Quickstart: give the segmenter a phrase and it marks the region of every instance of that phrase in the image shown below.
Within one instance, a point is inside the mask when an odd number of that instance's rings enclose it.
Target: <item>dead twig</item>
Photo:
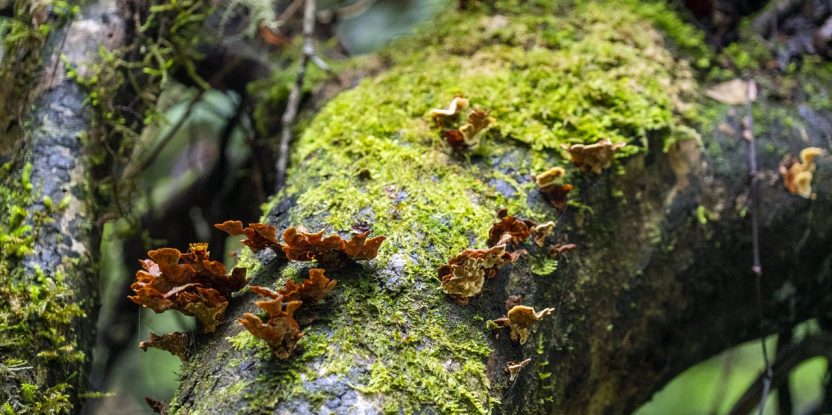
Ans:
[[[755,140],[753,134],[753,126],[752,103],[756,98],[756,84],[753,79],[748,81],[746,92],[746,115],[743,120],[742,138],[746,141],[748,148],[749,184],[750,198],[750,206],[752,234],[752,254],[753,258],[752,271],[755,277],[755,286],[759,319],[760,340],[765,368],[762,377],[762,390],[760,395],[759,410],[760,415],[764,414],[765,405],[771,386],[772,370],[765,341],[765,331],[763,327],[764,318],[761,287],[762,271],[759,249],[759,229],[758,225],[759,203],[759,187]]]
[[[306,70],[309,62],[316,53],[313,39],[315,20],[315,0],[305,0],[303,20],[303,47],[299,62],[296,78],[288,99],[287,105],[281,120],[281,133],[279,147],[278,159],[276,165],[276,190],[281,189],[285,183],[285,178],[288,161],[289,146],[291,139],[293,123],[298,111]]]

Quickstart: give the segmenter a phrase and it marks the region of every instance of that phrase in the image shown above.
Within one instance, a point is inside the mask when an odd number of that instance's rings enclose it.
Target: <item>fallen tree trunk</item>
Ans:
[[[697,85],[684,58],[702,53],[698,36],[663,7],[616,1],[614,15],[597,3],[573,7],[530,6],[522,13],[498,7],[446,15],[418,35],[393,45],[383,56],[391,69],[334,98],[311,122],[296,144],[287,188],[275,196],[263,220],[283,228],[296,225],[342,233],[371,225],[375,234],[388,236],[376,260],[327,272],[339,283],[328,299],[313,309],[314,321],[302,321],[306,332],[292,358],[281,362],[234,321],[253,308],[253,293],[235,298],[218,333],[198,339],[198,351],[186,366],[171,410],[178,413],[373,413],[382,412],[629,413],[678,372],[720,351],[760,335],[751,253],[746,154],[737,109],[696,99]],[[827,148],[831,113],[822,106],[783,104],[775,83],[763,83],[763,96],[755,103],[760,166],[763,330],[771,334],[829,311],[832,175],[828,154],[819,158],[811,200],[788,193],[777,170],[783,156],[811,145]],[[465,248],[483,248],[497,208],[540,222],[558,220],[555,241],[576,243],[578,248],[554,260],[540,247],[527,243],[528,254],[501,270],[468,305],[458,305],[442,292],[435,271]],[[431,108],[444,108],[457,95],[464,95],[473,106],[488,109],[497,121],[474,148],[454,152],[428,115]],[[525,305],[556,308],[554,315],[540,321],[524,346],[487,327],[486,321],[504,316],[509,296],[521,296]],[[593,143],[604,138],[626,144],[612,168],[596,175],[571,166],[564,145]],[[274,288],[314,266],[260,254],[245,260],[255,266],[251,283]],[[536,187],[533,177],[556,165],[567,169],[566,180],[575,186],[565,214],[552,207]],[[505,371],[509,361],[532,360],[513,381]],[[695,112],[702,115],[697,134],[688,128]],[[799,72],[797,85],[813,83],[813,74]]]

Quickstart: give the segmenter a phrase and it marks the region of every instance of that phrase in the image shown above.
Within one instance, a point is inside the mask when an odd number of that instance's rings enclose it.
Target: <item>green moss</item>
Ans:
[[[3,167],[0,178],[6,185],[0,187],[0,217],[9,219],[0,222],[0,287],[0,352],[5,358],[0,364],[0,372],[12,374],[0,384],[0,395],[15,403],[14,409],[18,411],[30,410],[36,413],[66,413],[71,409],[68,379],[45,379],[40,376],[30,377],[23,371],[12,370],[37,364],[57,367],[84,360],[84,354],[77,350],[74,336],[70,335],[72,322],[86,315],[80,305],[71,299],[71,291],[62,272],[57,270],[50,275],[36,267],[29,272],[23,263],[24,258],[33,253],[35,237],[42,224],[52,221],[49,215],[54,209],[34,208],[39,198],[31,180],[32,164],[25,164],[17,177],[12,176],[10,164]]]

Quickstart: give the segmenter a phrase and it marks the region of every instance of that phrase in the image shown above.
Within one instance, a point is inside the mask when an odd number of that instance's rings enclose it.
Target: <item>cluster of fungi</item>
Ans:
[[[546,238],[554,232],[555,222],[537,223],[512,216],[503,209],[498,212],[499,221],[492,226],[486,244],[488,248],[463,250],[438,269],[441,289],[459,304],[467,304],[471,298],[481,294],[486,281],[495,277],[501,267],[514,262],[528,251],[517,248],[530,237],[538,247],[544,247]],[[458,128],[460,114],[469,107],[469,100],[457,95],[446,108],[430,110],[430,114],[437,127],[441,129],[443,137],[455,151],[472,147],[479,143],[479,135],[496,122],[485,110],[473,109],[468,113],[467,123]],[[626,144],[620,143],[615,144],[607,138],[592,144],[576,144],[565,147],[571,156],[572,164],[584,174],[592,173],[599,174],[611,166],[616,152]],[[521,304],[516,304],[508,309],[506,316],[493,321],[493,328],[509,328],[511,339],[522,344],[528,340],[531,324],[554,312],[549,307],[539,312]],[[545,199],[561,214],[566,210],[569,195],[574,186],[564,181],[566,171],[561,167],[554,167],[534,177],[538,189]],[[548,248],[548,257],[555,258],[577,247],[574,243],[556,243]],[[513,380],[519,371],[531,361],[527,359],[519,363],[510,362],[506,370]]]
[[[795,194],[808,199],[812,197],[812,190],[811,183],[813,178],[813,174],[816,168],[814,160],[822,154],[822,149],[815,147],[808,147],[800,151],[799,159],[791,154],[787,154],[781,163],[779,168],[786,188],[790,193]]]
[[[197,318],[204,333],[214,332],[222,321],[232,293],[241,290],[246,284],[246,269],[234,268],[230,274],[221,262],[210,260],[206,243],[194,243],[185,254],[171,247],[148,251],[149,259],[140,260],[141,267],[131,288],[136,293],[128,298],[134,302],[160,313],[172,309]],[[312,233],[303,228],[290,227],[283,232],[283,242],[278,242],[276,229],[273,225],[253,223],[245,227],[238,221],[227,221],[214,227],[232,235],[245,235],[243,243],[256,253],[269,248],[284,259],[295,261],[316,261],[323,267],[336,269],[352,261],[375,259],[384,236],[369,238],[369,231],[356,233],[347,241],[336,235],[324,236],[323,232]],[[269,299],[255,302],[269,317],[265,322],[256,314],[246,313],[238,321],[253,335],[266,341],[275,355],[281,359],[287,358],[303,334],[293,314],[303,306],[318,302],[334,289],[337,281],[328,279],[323,268],[309,269],[308,277],[300,285],[290,280],[278,291],[259,286],[250,286],[250,290]],[[151,338],[140,343],[140,348],[156,347],[170,352],[186,361],[189,341],[188,334],[176,332],[159,336],[151,333]]]
[[[495,119],[491,117],[488,111],[482,109],[476,108],[471,109],[467,116],[466,122],[460,126],[456,127],[459,123],[459,116],[469,105],[468,99],[458,96],[453,99],[447,108],[431,110],[431,116],[437,127],[442,130],[442,136],[451,147],[455,150],[460,150],[475,146],[479,143],[480,135],[495,123]]]

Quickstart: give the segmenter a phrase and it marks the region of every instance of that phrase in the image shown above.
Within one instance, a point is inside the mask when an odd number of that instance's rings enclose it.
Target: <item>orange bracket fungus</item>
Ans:
[[[301,284],[297,284],[290,280],[287,281],[283,289],[279,290],[279,294],[284,296],[284,301],[290,301],[299,300],[306,304],[311,304],[320,300],[333,290],[338,280],[330,280],[324,274],[325,269],[310,269],[308,278]]]
[[[183,361],[188,361],[189,334],[181,332],[168,333],[161,336],[151,332],[149,339],[139,343],[138,347],[145,351],[150,347],[156,348],[167,351],[172,354],[178,357]]]
[[[566,208],[568,195],[573,189],[573,185],[561,183],[565,170],[560,167],[555,167],[535,177],[536,184],[539,190],[545,197],[548,202],[559,212],[563,212]]]
[[[232,235],[246,235],[246,239],[241,242],[255,252],[258,252],[266,248],[270,248],[282,254],[282,245],[278,242],[276,234],[276,228],[272,225],[256,223],[252,223],[247,227],[243,227],[242,222],[240,221],[229,220],[222,223],[213,225],[218,229]]]
[[[511,308],[508,312],[506,317],[502,317],[492,322],[498,327],[509,327],[511,331],[510,334],[512,340],[524,344],[526,343],[530,334],[530,328],[538,321],[554,312],[554,308],[548,308],[544,309],[539,312],[535,312],[534,308],[522,305],[518,305]]]
[[[267,312],[269,316],[268,321],[264,323],[259,317],[251,313],[244,313],[239,322],[255,337],[265,340],[277,358],[286,359],[295,346],[297,342],[303,335],[298,324],[293,315],[296,310],[301,306],[302,302],[298,300],[285,302],[282,295],[264,287],[256,286],[251,286],[252,291],[272,299],[270,300],[257,301],[256,305]]]
[[[522,243],[531,236],[531,230],[536,224],[529,220],[520,219],[507,214],[507,209],[501,209],[498,213],[499,222],[495,222],[489,232],[489,236],[486,242],[487,246],[492,247],[499,245],[517,245]]]
[[[531,362],[531,358],[528,358],[518,363],[511,361],[507,362],[507,365],[505,370],[509,375],[509,381],[514,381],[519,374],[521,370],[527,366]]]
[[[789,192],[808,199],[812,194],[811,184],[816,166],[813,160],[822,154],[822,149],[815,147],[809,147],[801,150],[799,161],[793,155],[789,154],[784,158],[780,165],[780,172],[783,177],[784,185]]]
[[[252,223],[245,229],[240,221],[228,221],[213,226],[232,235],[244,235],[248,238],[242,242],[255,252],[268,248],[284,255],[290,260],[299,261],[310,261],[315,260],[327,266],[339,266],[348,261],[369,260],[376,257],[379,247],[386,237],[379,236],[368,239],[369,231],[354,233],[350,240],[346,241],[336,234],[324,236],[324,231],[313,233],[308,231],[302,226],[288,228],[283,233],[284,244],[277,240],[275,227],[267,224]]]
[[[555,223],[551,221],[541,224],[537,224],[529,219],[522,219],[509,215],[504,207],[498,211],[497,215],[500,221],[493,224],[489,232],[489,236],[486,242],[489,247],[500,245],[518,245],[524,242],[532,235],[537,246],[543,246],[546,237],[552,234],[555,227]]]
[[[277,292],[263,286],[250,286],[251,290],[260,295],[271,299],[256,302],[257,306],[266,311],[270,317],[266,324],[254,314],[245,313],[239,322],[253,335],[266,341],[276,356],[280,359],[286,359],[289,355],[297,342],[303,335],[297,322],[294,317],[294,312],[303,305],[311,304],[320,300],[333,290],[337,282],[326,277],[323,269],[310,269],[308,278],[301,284],[297,284],[290,280]]]
[[[350,240],[346,241],[337,235],[323,236],[323,231],[311,233],[301,226],[297,228],[291,227],[283,232],[284,245],[283,250],[288,259],[298,261],[308,261],[315,260],[323,264],[332,266],[341,265],[348,260],[368,260],[376,257],[378,249],[386,237],[380,236],[368,239],[369,231],[353,234]]]
[[[448,264],[439,268],[438,272],[441,283],[442,290],[461,304],[467,304],[470,298],[481,293],[486,277],[491,278],[495,276],[499,266],[515,261],[518,255],[506,251],[506,245],[500,245],[485,249],[467,249],[450,260]]]
[[[231,294],[244,286],[246,270],[242,268],[234,268],[231,274],[227,274],[227,269],[221,262],[210,260],[206,243],[192,243],[187,254],[173,248],[163,248],[147,252],[150,259],[139,260],[143,269],[137,272],[135,282],[130,286],[136,295],[127,297],[135,303],[152,309],[158,313],[172,308],[188,315],[195,316],[201,324],[204,333],[214,332],[222,318]]]
[[[569,147],[568,150],[572,158],[573,165],[577,167],[585,173],[592,172],[596,174],[600,174],[611,165],[614,153],[627,144],[623,143],[613,144],[611,140],[607,138],[591,145],[575,144]]]

